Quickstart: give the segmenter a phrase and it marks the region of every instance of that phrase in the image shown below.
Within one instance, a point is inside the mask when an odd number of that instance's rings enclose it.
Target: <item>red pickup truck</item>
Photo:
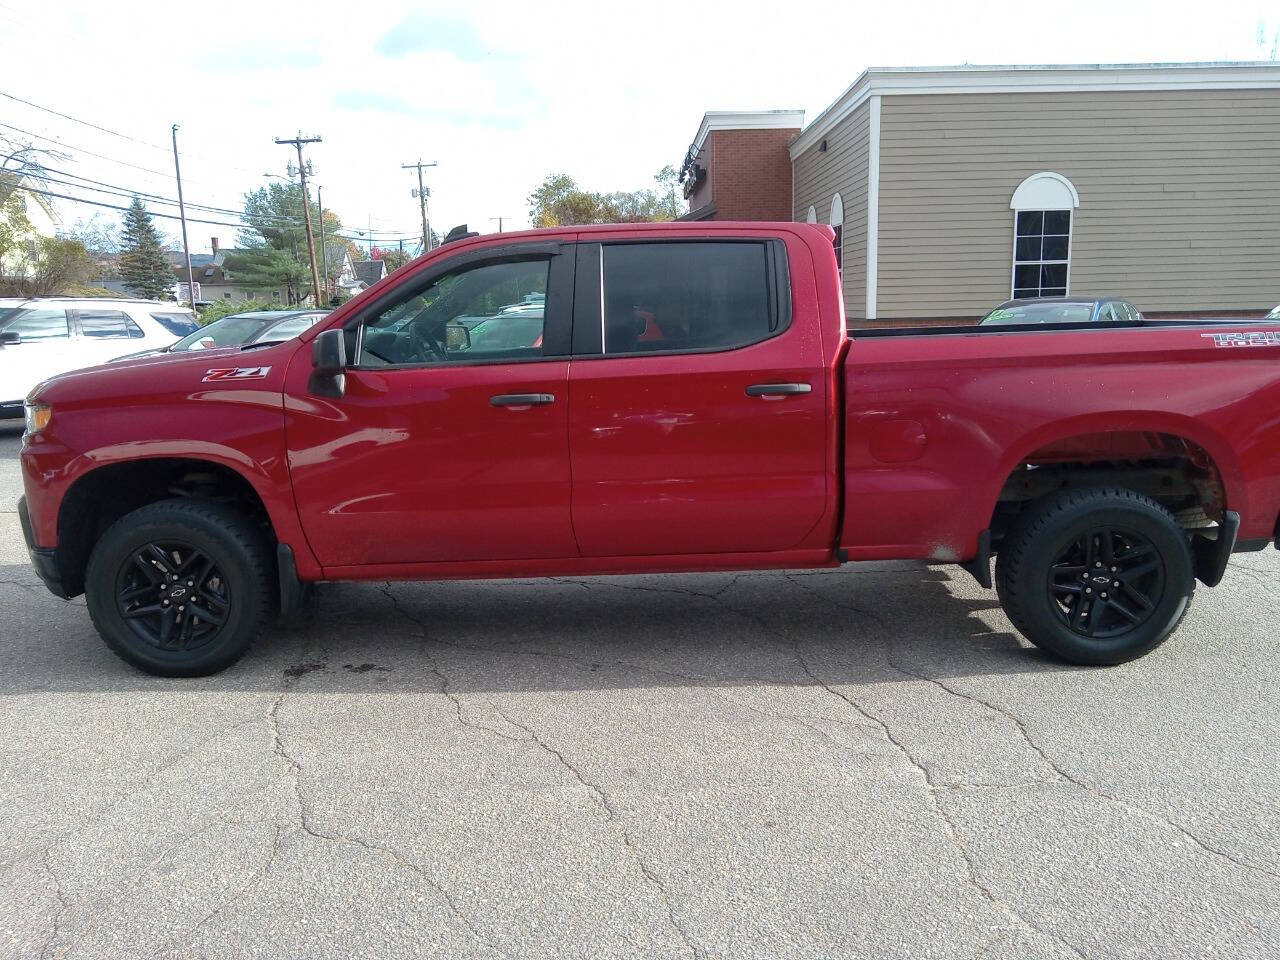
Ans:
[[[830,567],[849,561],[903,558],[964,565],[986,587],[994,581],[1011,621],[1032,642],[1071,662],[1107,665],[1143,655],[1171,634],[1185,615],[1196,580],[1216,586],[1233,550],[1261,549],[1276,541],[1280,494],[1280,326],[1153,324],[847,331],[830,228],[791,223],[665,224],[582,227],[463,238],[419,259],[290,341],[148,358],[65,374],[38,386],[27,400],[20,517],[36,570],[58,596],[86,595],[90,617],[113,651],[143,670],[166,675],[208,674],[237,660],[276,610],[291,613],[309,581],[508,577]]]

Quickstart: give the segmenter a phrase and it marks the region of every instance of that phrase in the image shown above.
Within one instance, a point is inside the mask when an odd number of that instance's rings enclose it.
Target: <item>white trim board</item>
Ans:
[[[1246,63],[1201,63],[1092,65],[901,68],[869,68],[803,130],[789,148],[793,159],[811,147],[873,95],[935,95],[939,94],[1079,92],[1189,90],[1280,89],[1280,63],[1254,62]]]
[[[866,293],[865,313],[868,320],[877,319],[878,301],[878,227],[880,171],[881,96],[872,95],[869,104],[869,136],[867,214]]]
[[[779,109],[756,111],[709,111],[704,114],[697,134],[692,144],[695,153],[700,152],[709,133],[714,130],[801,129],[804,123],[804,110]]]

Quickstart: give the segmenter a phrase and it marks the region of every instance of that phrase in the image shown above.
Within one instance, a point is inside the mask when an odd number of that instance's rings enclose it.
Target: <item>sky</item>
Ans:
[[[482,232],[528,226],[528,195],[549,173],[568,173],[589,190],[630,190],[654,186],[653,175],[667,163],[678,166],[705,110],[803,109],[811,121],[869,66],[1040,63],[1101,63],[1274,59],[1280,32],[1280,1],[1163,2],[977,3],[734,2],[662,3],[598,2],[344,3],[223,0],[196,6],[137,1],[61,0],[41,4],[0,0],[0,135],[60,148],[67,157],[50,164],[120,190],[176,198],[169,128],[177,122],[187,203],[239,210],[245,192],[267,184],[264,173],[283,175],[291,149],[273,144],[273,137],[320,135],[306,151],[325,202],[351,230],[373,230],[384,246],[420,235],[415,173],[400,164],[426,161],[432,225],[441,234],[460,222]],[[192,252],[209,252],[211,236],[233,245],[235,227],[190,223]],[[58,213],[66,225],[93,215],[94,207],[57,200]],[[69,188],[66,193],[124,206],[127,197]],[[228,215],[188,210],[188,216],[230,221]],[[160,221],[165,234],[177,236],[177,221]],[[152,203],[155,212],[175,212],[171,205]]]

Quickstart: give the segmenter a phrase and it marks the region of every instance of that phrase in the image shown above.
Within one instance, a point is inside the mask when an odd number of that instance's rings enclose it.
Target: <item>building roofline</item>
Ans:
[[[866,70],[830,105],[817,116],[790,145],[793,159],[816,142],[873,95],[1078,92],[1240,89],[1280,89],[1280,63],[1265,61],[1229,62],[1230,61],[1172,63],[1029,65],[970,65],[923,67],[873,67]]]
[[[700,151],[709,133],[715,130],[799,129],[804,125],[804,111],[793,109],[775,109],[754,111],[709,111],[704,114],[692,147],[694,153]]]

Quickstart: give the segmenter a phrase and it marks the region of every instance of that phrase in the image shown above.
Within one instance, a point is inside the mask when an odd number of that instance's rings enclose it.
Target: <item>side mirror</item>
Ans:
[[[344,333],[342,329],[329,329],[319,334],[313,342],[313,372],[310,378],[309,387],[314,394],[330,397],[342,397],[345,392],[345,372],[347,363]]]
[[[17,331],[5,331],[0,333],[0,346],[17,345],[21,343],[21,334]]]
[[[467,327],[461,323],[451,322],[446,325],[446,349],[450,351],[464,351],[470,348],[471,342],[469,331]]]
[[[332,329],[320,333],[313,342],[313,364],[316,373],[332,375],[344,373],[347,365],[344,335],[342,329]]]

